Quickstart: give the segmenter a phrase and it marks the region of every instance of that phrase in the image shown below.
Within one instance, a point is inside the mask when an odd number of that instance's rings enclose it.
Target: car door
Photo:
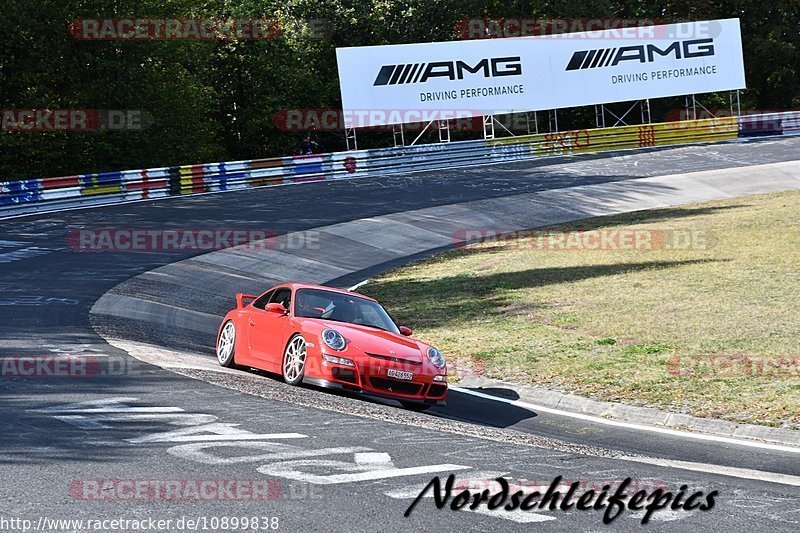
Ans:
[[[242,322],[244,329],[240,334],[241,342],[247,342],[248,359],[255,359],[261,362],[261,357],[257,355],[257,347],[253,337],[255,332],[255,328],[250,326],[254,322],[253,317],[264,311],[267,304],[274,293],[276,289],[271,289],[258,297],[248,306],[244,309]]]
[[[273,292],[268,301],[258,303],[263,303],[263,307],[256,307],[254,302],[254,308],[248,319],[248,325],[251,353],[270,370],[279,369],[288,335],[290,322],[288,314],[284,315],[265,310],[267,303],[281,303],[288,310],[291,304],[292,296],[292,291],[290,287],[278,287]]]

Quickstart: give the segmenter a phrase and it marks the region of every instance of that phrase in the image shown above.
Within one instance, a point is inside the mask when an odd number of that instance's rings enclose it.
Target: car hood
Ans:
[[[343,335],[351,347],[366,353],[409,360],[416,362],[423,362],[423,352],[424,348],[420,342],[400,334],[374,328],[347,323],[326,321],[326,326],[337,331]]]

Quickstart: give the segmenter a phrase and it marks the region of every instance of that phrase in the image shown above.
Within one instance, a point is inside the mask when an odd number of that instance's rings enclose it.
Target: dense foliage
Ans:
[[[60,175],[94,171],[277,156],[293,152],[301,134],[278,130],[272,120],[277,111],[296,108],[339,108],[340,101],[334,49],[338,47],[457,39],[458,20],[483,17],[637,17],[673,21],[741,17],[748,85],[744,104],[756,108],[796,108],[800,103],[800,0],[663,0],[657,3],[628,0],[487,0],[42,0],[32,1],[2,0],[0,15],[0,109],[142,109],[147,115],[146,127],[138,131],[50,132],[0,131],[0,181],[15,178]],[[267,18],[279,20],[284,29],[277,38],[262,40],[116,40],[94,41],[74,39],[67,26],[76,19],[100,17],[209,18]],[[329,134],[317,138],[326,150],[343,149],[343,135]],[[390,145],[390,133],[373,136],[373,144]],[[324,31],[308,22],[324,19]],[[575,121],[594,115],[575,111]],[[720,95],[718,104],[726,104],[727,95]]]

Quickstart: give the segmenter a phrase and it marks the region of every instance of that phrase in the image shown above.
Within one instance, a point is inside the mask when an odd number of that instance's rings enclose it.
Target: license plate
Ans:
[[[410,372],[400,371],[392,369],[387,369],[387,376],[401,380],[413,380],[413,373]]]

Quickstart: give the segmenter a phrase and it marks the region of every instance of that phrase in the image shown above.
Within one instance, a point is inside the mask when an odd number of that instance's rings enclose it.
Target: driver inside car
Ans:
[[[349,323],[360,323],[356,321],[357,317],[357,312],[355,302],[349,300],[345,300],[336,305],[330,318],[333,320]]]

